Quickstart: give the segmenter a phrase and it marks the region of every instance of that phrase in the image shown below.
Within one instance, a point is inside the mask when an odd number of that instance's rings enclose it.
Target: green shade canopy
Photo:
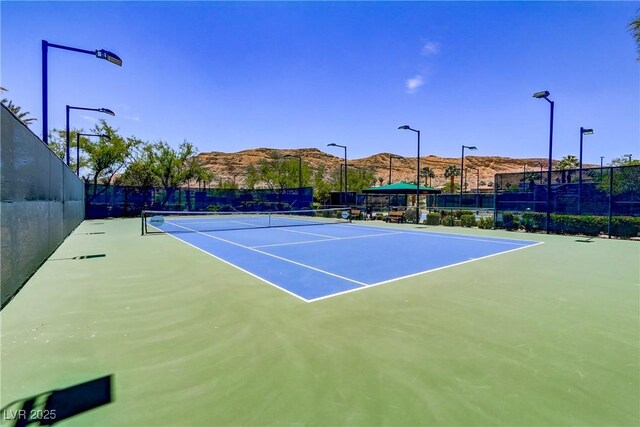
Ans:
[[[415,184],[401,182],[388,185],[376,187],[370,187],[362,190],[363,193],[384,194],[415,194],[417,190]],[[441,190],[430,187],[420,186],[419,187],[420,194],[437,194],[441,193]]]

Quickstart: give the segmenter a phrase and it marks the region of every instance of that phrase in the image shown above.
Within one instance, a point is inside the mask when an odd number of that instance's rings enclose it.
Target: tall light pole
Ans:
[[[122,60],[114,53],[103,49],[97,50],[88,50],[50,43],[45,40],[42,40],[42,106],[43,110],[42,125],[42,139],[44,143],[48,145],[48,49],[49,47],[76,52],[93,55],[97,58],[104,59],[118,66],[122,66]]]
[[[578,200],[578,213],[581,214],[581,193],[583,177],[582,176],[583,152],[583,135],[591,135],[594,133],[593,129],[588,129],[580,126],[580,138],[579,161],[579,177]]]
[[[402,157],[391,154],[390,153],[389,160],[389,175],[388,184],[390,185],[392,181],[391,182],[392,176],[392,158],[402,159]]]
[[[464,166],[464,153],[465,149],[473,150],[477,150],[477,147],[473,146],[470,146],[462,145],[461,166],[460,190],[460,207],[462,207],[463,193],[463,186]]]
[[[603,162],[604,156],[600,156],[600,176],[602,179],[603,171]]]
[[[95,111],[107,114],[115,117],[115,113],[112,110],[104,108],[93,108],[77,107],[66,105],[66,163],[69,167],[70,161],[70,122],[69,118],[71,109],[84,110],[91,111]]]
[[[285,155],[284,158],[297,158],[298,160],[298,188],[299,188],[298,192],[300,193],[302,186],[302,157],[297,155]]]
[[[547,176],[546,212],[545,232],[548,234],[550,225],[551,203],[551,186],[552,164],[553,129],[554,109],[554,101],[549,100],[548,97],[550,94],[549,90],[533,93],[533,97],[539,99],[545,99],[550,105],[550,121],[549,144],[548,169]]]
[[[399,126],[398,129],[405,130],[410,130],[417,133],[417,167],[416,190],[416,218],[415,220],[416,224],[419,224],[420,216],[419,192],[420,182],[420,130],[414,129],[407,125]]]
[[[96,134],[80,133],[76,133],[77,146],[76,147],[76,175],[79,176],[79,167],[80,145],[80,137],[82,136],[91,137],[91,136],[103,138],[110,140],[110,136],[105,134]]]
[[[347,185],[348,181],[347,162],[347,147],[342,145],[340,145],[333,143],[331,143],[326,146],[329,146],[340,147],[344,149],[344,175],[345,193],[345,197],[344,202],[346,208],[348,205],[348,189]]]

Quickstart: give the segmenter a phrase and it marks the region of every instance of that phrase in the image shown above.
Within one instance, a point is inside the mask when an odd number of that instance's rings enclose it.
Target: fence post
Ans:
[[[610,166],[609,192],[609,196],[608,217],[608,238],[611,239],[611,231],[612,213],[613,191],[613,180],[614,168]]]
[[[493,202],[494,206],[493,221],[493,229],[494,231],[497,227],[496,228],[497,220],[497,207],[498,209],[497,202],[497,174],[495,174],[494,177],[494,185],[493,183],[494,191],[494,198]]]

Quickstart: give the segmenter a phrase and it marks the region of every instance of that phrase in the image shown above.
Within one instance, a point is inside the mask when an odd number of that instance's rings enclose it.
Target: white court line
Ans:
[[[314,302],[357,291],[405,279],[452,267],[481,260],[492,257],[516,251],[543,244],[545,242],[539,242],[528,245],[500,252],[477,258],[471,259],[464,261],[416,273],[384,281],[371,284],[364,288],[358,288],[349,290],[308,300],[308,302]]]
[[[274,230],[281,231],[296,233],[309,235],[321,237],[325,237],[329,239],[339,239],[338,237],[316,233],[305,232],[296,230],[292,230],[284,228],[279,227],[275,226],[277,227],[269,227]]]
[[[484,237],[476,236],[464,237],[457,235],[447,235],[444,233],[426,230],[424,231],[417,231],[403,230],[402,233],[416,235],[431,237],[464,240],[502,244],[523,246],[521,245],[531,245],[530,241],[520,241],[512,239],[497,237]],[[380,230],[380,228],[369,226],[363,226],[347,224],[343,226],[350,226],[356,228],[363,228]],[[499,239],[506,240],[512,240],[509,242],[499,241]]]
[[[368,286],[367,284],[359,281],[342,276],[311,266],[301,263],[282,257],[266,252],[244,245],[228,240],[208,234],[195,230],[180,226],[176,224],[171,224],[177,226],[201,235],[243,248],[252,251],[268,256],[312,270],[334,277],[363,286]]]
[[[335,237],[330,239],[316,240],[296,242],[281,243],[277,244],[273,244],[254,246],[251,248],[263,248],[267,247],[288,246],[294,246],[299,244],[318,243],[331,241],[346,240],[364,238],[368,238],[385,236],[392,235],[403,234],[403,232],[395,232],[391,233],[374,234],[357,236],[341,237]]]

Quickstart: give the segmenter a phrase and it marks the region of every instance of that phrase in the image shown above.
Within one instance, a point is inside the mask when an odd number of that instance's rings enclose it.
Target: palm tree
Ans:
[[[425,178],[425,186],[427,186],[427,182],[427,178],[429,178],[429,184],[428,186],[431,186],[431,178],[435,178],[435,173],[432,169],[428,167],[425,167],[421,169],[420,174],[421,177]]]
[[[637,16],[636,18],[632,20],[628,26],[629,29],[636,43],[636,48],[639,54],[637,60],[640,61],[640,16]]]
[[[32,124],[36,119],[31,117],[27,117],[31,114],[28,112],[21,112],[21,107],[16,105],[10,100],[6,98],[2,98],[0,101],[5,107],[15,115],[20,121],[26,125]],[[0,86],[0,92],[5,92],[8,90]]]
[[[450,178],[450,182],[449,186],[450,191],[453,192],[455,191],[455,182],[454,184],[455,177],[460,176],[460,169],[458,166],[454,165],[450,165],[445,169],[444,173],[444,177],[446,178]]]
[[[571,155],[567,155],[558,162],[555,167],[556,170],[562,171],[561,180],[562,183],[571,182],[571,174],[572,174],[571,170],[578,168],[579,164],[578,160],[575,156]]]

